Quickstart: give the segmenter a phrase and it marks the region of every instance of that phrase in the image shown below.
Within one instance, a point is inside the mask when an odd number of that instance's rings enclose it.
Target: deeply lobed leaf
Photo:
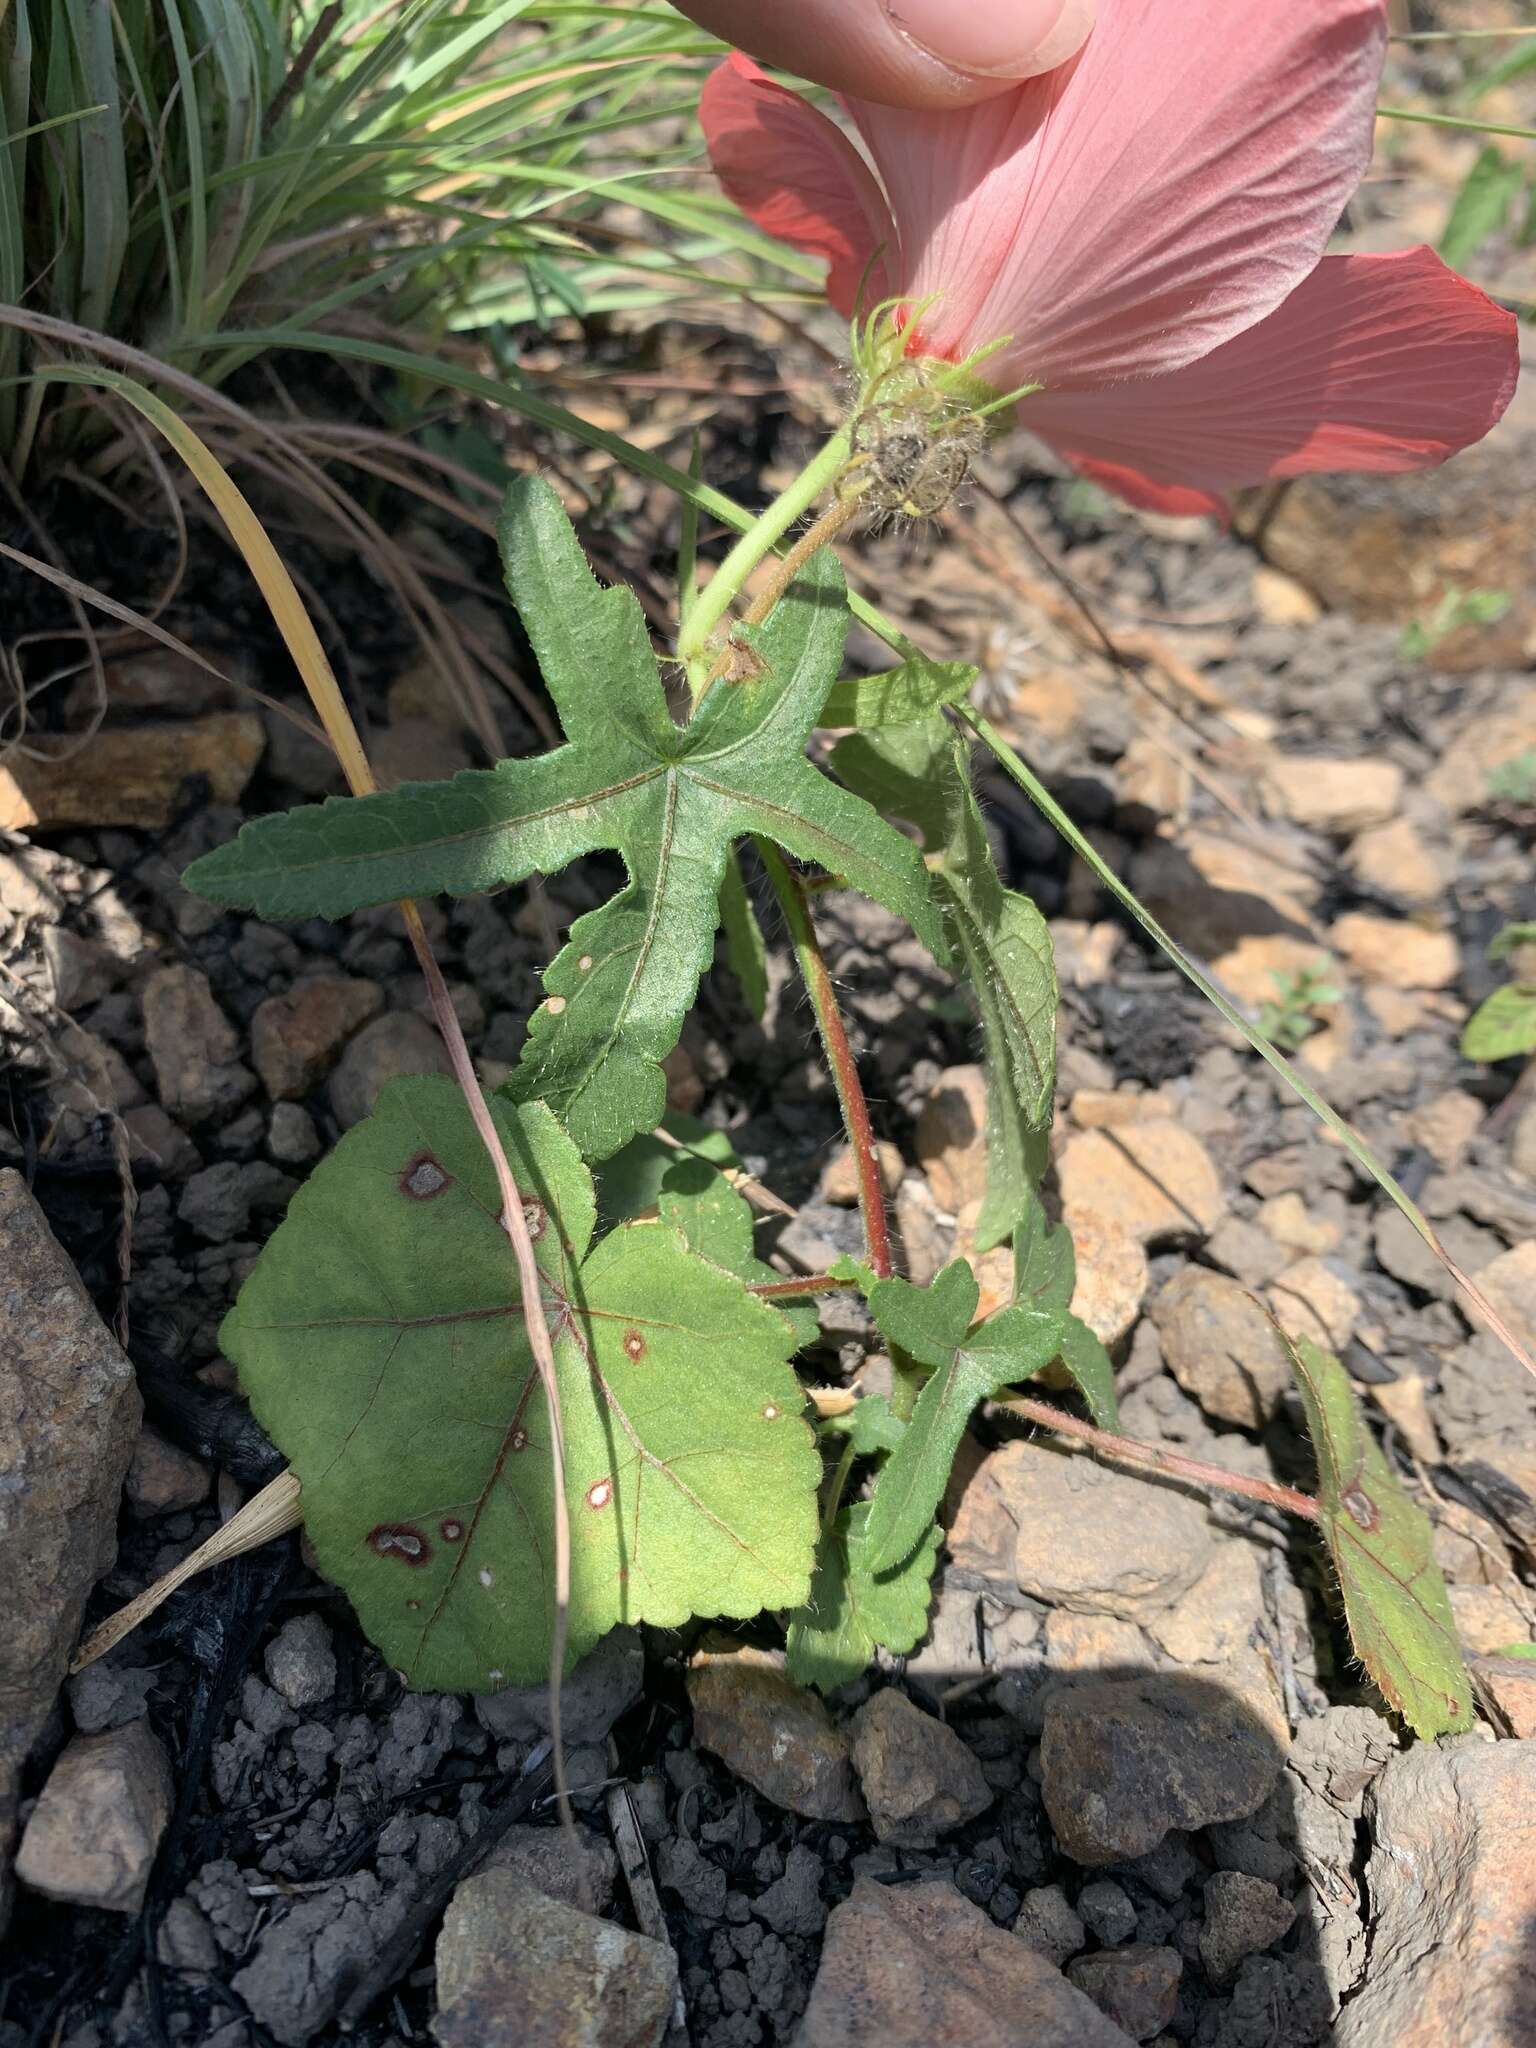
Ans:
[[[333,800],[249,823],[234,841],[192,864],[186,885],[209,898],[275,917],[330,916],[428,891],[460,896],[555,871],[583,853],[610,847],[622,855],[630,880],[609,903],[579,919],[550,969],[510,1093],[553,1105],[587,1157],[604,1158],[660,1119],[666,1095],[661,1062],[672,1049],[712,951],[728,857],[736,839],[756,832],[904,916],[932,947],[945,943],[917,849],[863,801],[813,768],[803,752],[840,661],[848,617],[841,572],[831,551],[820,552],[762,629],[738,634],[752,672],[743,680],[717,679],[686,728],[673,725],[634,593],[598,586],[556,496],[541,480],[525,479],[511,490],[500,530],[508,587],[531,637],[569,742],[551,754],[363,798]]]
[[[554,1616],[554,1508],[548,1412],[527,1341],[515,1265],[499,1223],[495,1174],[455,1084],[438,1076],[393,1082],[301,1190],[258,1261],[220,1335],[256,1412],[301,1479],[306,1524],[321,1567],[350,1594],[366,1632],[414,1687],[481,1692],[545,1676]],[[695,1613],[742,1617],[803,1602],[812,1572],[820,1464],[788,1358],[796,1340],[785,1318],[661,1223],[622,1225],[594,1243],[594,1184],[571,1141],[546,1107],[491,1100],[492,1114],[529,1208],[564,1418],[572,1547],[571,1658],[623,1620],[678,1626]]]

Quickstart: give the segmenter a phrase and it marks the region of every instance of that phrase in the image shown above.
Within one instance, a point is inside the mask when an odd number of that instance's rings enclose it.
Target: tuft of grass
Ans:
[[[724,245],[746,246],[720,201],[664,192],[666,179],[699,155],[681,123],[716,43],[664,8],[527,0],[81,0],[0,0],[0,303],[125,341],[216,386],[256,351],[240,332],[298,327],[411,337],[428,349],[451,330],[602,308],[623,285],[658,304],[677,293],[676,274],[704,276]],[[31,374],[55,356],[29,331],[0,319],[0,458],[18,486],[109,433],[101,413]],[[620,199],[638,219],[671,224],[633,259],[603,218]]]

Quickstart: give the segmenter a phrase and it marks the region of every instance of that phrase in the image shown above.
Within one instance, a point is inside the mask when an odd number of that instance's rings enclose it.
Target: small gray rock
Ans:
[[[238,1058],[241,1041],[214,999],[206,975],[180,964],[159,969],[146,982],[142,997],[146,1045],[154,1067],[161,1104],[174,1119],[193,1124],[226,1118],[256,1090],[256,1077]]]
[[[312,1612],[290,1618],[266,1647],[264,1662],[269,1682],[293,1708],[301,1710],[317,1706],[334,1695],[337,1679],[337,1665],[330,1630],[320,1615]]]
[[[1065,1687],[1047,1700],[1041,1748],[1042,1797],[1061,1846],[1074,1860],[1091,1866],[1122,1862],[1153,1850],[1171,1827],[1190,1829],[1245,1817],[1264,1803],[1285,1761],[1274,1735],[1243,1700],[1221,1687],[1172,1672],[1123,1680],[1089,1681]]]
[[[571,1830],[520,1823],[508,1829],[481,1867],[485,1870],[504,1870],[551,1898],[581,1912],[601,1916],[611,1906],[619,1863],[612,1846],[594,1831],[576,1822]]]
[[[169,1761],[145,1720],[97,1735],[73,1737],[56,1763],[27,1824],[16,1858],[17,1875],[33,1889],[51,1898],[133,1915],[141,1907],[153,1862],[171,1812],[173,1792]]]
[[[637,1629],[622,1625],[610,1631],[565,1677],[561,1690],[562,1735],[568,1747],[602,1742],[619,1716],[639,1697],[644,1677],[644,1644]],[[542,1683],[476,1696],[475,1707],[482,1724],[500,1741],[534,1742],[551,1734],[548,1686]]]
[[[688,1911],[697,1918],[712,1922],[720,1919],[725,1912],[728,1883],[725,1871],[705,1857],[694,1842],[685,1835],[677,1835],[664,1842],[656,1858],[657,1883],[676,1894]]]
[[[1119,1885],[1108,1880],[1098,1880],[1083,1887],[1077,1900],[1077,1912],[1090,1933],[1104,1946],[1111,1947],[1128,1942],[1135,1932],[1137,1920],[1136,1910],[1129,1897]]]
[[[273,1160],[283,1166],[302,1166],[311,1163],[320,1153],[321,1143],[313,1118],[300,1104],[280,1101],[273,1106],[268,1127],[267,1146]]]
[[[919,1709],[898,1690],[888,1687],[875,1694],[855,1715],[850,1726],[851,1754],[878,1840],[909,1846],[924,1846],[988,1808],[995,1796],[975,1756],[950,1727]]]
[[[1147,2041],[1162,2031],[1173,2017],[1182,1973],[1181,1957],[1171,1948],[1137,1944],[1078,1958],[1068,1966],[1067,1977],[1134,2041]]]
[[[143,1718],[156,1673],[149,1667],[117,1667],[104,1658],[86,1667],[70,1679],[67,1688],[71,1711],[78,1731],[85,1734],[98,1734]]]
[[[658,2048],[672,2016],[677,1989],[677,1963],[671,1947],[569,1908],[503,1870],[487,1870],[462,1882],[449,1905],[436,1949],[438,2012],[433,2029],[441,2048]]]
[[[1208,1974],[1219,1984],[1230,1980],[1246,1957],[1268,1948],[1288,1932],[1295,1920],[1295,1909],[1271,1883],[1240,1871],[1217,1871],[1204,1886],[1205,1923],[1199,1937],[1200,1957]]]
[[[419,1016],[406,1012],[392,1012],[375,1018],[351,1039],[329,1079],[328,1090],[332,1109],[341,1128],[348,1129],[370,1113],[381,1089],[390,1081],[404,1076],[450,1072],[448,1056],[436,1028]]]
[[[1087,1929],[1060,1886],[1052,1885],[1026,1891],[1013,1932],[1035,1952],[1047,1957],[1059,1967],[1086,1947]]]

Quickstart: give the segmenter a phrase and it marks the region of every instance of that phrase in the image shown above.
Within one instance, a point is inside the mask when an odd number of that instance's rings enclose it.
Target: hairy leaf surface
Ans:
[[[347,1590],[370,1637],[415,1688],[480,1692],[545,1676],[554,1615],[554,1508],[548,1412],[526,1338],[515,1261],[499,1223],[495,1174],[454,1083],[438,1076],[395,1081],[297,1194],[220,1333],[255,1411],[302,1481],[304,1518],[322,1568]],[[529,1212],[556,1361],[567,1452],[572,1551],[571,1659],[621,1621],[677,1626],[695,1614],[742,1617],[803,1602],[812,1572],[820,1464],[788,1357],[795,1342],[787,1321],[662,1224],[623,1225],[595,1242],[593,1183],[572,1142],[546,1107],[490,1101]]]
[[[925,1288],[900,1279],[879,1280],[869,1293],[870,1312],[886,1341],[933,1370],[919,1395],[904,1434],[878,1476],[866,1526],[866,1559],[871,1572],[886,1572],[908,1556],[936,1515],[965,1426],[978,1403],[1005,1386],[1028,1378],[1057,1356],[1063,1329],[1062,1314],[1015,1303],[972,1327],[980,1291],[970,1266],[962,1258],[946,1268]]]
[[[758,833],[892,909],[935,946],[944,943],[917,849],[864,802],[812,767],[803,750],[838,669],[848,618],[842,573],[832,552],[821,550],[761,630],[737,629],[746,678],[716,680],[685,728],[672,722],[641,609],[631,590],[599,587],[554,492],[539,479],[513,485],[499,526],[505,575],[569,741],[552,753],[358,799],[338,798],[246,824],[238,838],[192,865],[186,884],[199,894],[271,917],[340,916],[366,906],[430,892],[461,896],[559,870],[578,856],[604,847],[621,853],[630,881],[610,902],[578,919],[545,976],[546,1001],[535,1011],[511,1092],[552,1104],[587,1157],[603,1158],[661,1117],[666,1093],[660,1062],[673,1048],[713,946],[728,855],[737,838]]]
[[[988,1182],[976,1234],[977,1249],[985,1252],[1009,1236],[1048,1163],[1048,1136],[1054,1096],[1057,989],[1048,925],[1029,898],[1003,887],[970,783],[968,749],[942,718],[851,734],[835,747],[832,762],[840,776],[870,800],[909,819],[923,835],[931,872],[931,885],[951,943],[953,967],[980,1011],[988,1077]]]
[[[940,662],[918,657],[876,675],[839,681],[828,695],[819,723],[823,726],[865,729],[924,721],[940,704],[962,701],[976,681],[978,670],[969,664]]]
[[[1347,1373],[1337,1359],[1304,1338],[1287,1343],[1317,1461],[1322,1532],[1337,1572],[1346,1620],[1355,1651],[1387,1701],[1419,1736],[1427,1738],[1469,1727],[1473,1716],[1472,1687],[1457,1640],[1447,1591],[1433,1552],[1433,1533],[1428,1519],[1402,1489],[1365,1422]]]
[[[942,1531],[935,1524],[895,1569],[877,1576],[869,1569],[866,1533],[869,1505],[862,1503],[840,1512],[833,1530],[823,1536],[809,1598],[790,1618],[786,1645],[788,1674],[827,1693],[858,1678],[867,1668],[879,1646],[898,1654],[914,1648],[926,1632],[932,1579]]]

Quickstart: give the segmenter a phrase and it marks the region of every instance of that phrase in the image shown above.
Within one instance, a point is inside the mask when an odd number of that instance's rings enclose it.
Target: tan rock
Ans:
[[[1400,627],[1406,617],[1430,615],[1449,586],[1505,591],[1513,601],[1497,623],[1462,626],[1436,645],[1429,658],[1438,669],[1523,668],[1536,621],[1536,540],[1523,516],[1522,496],[1536,457],[1536,439],[1513,422],[1448,466],[1408,478],[1337,474],[1297,479],[1265,514],[1262,543],[1268,561],[1298,577],[1332,609]]]
[[[1013,1553],[1013,1575],[1020,1589],[1053,1606],[1135,1620],[1173,1604],[1203,1574],[1214,1542],[1204,1505],[1183,1490],[1097,1463],[1089,1457],[1029,1441],[1008,1444],[986,1460],[1003,1501],[1011,1507],[1017,1530]]]
[[[1330,930],[1330,941],[1352,966],[1368,978],[1403,990],[1440,989],[1454,984],[1459,970],[1459,948],[1453,933],[1426,929],[1413,923],[1351,911],[1336,920]]]
[[[1370,1393],[1375,1404],[1399,1432],[1412,1455],[1430,1466],[1438,1461],[1441,1449],[1425,1384],[1416,1373],[1407,1372],[1398,1380],[1372,1385]]]
[[[775,1803],[812,1819],[861,1820],[866,1809],[854,1781],[849,1745],[818,1696],[795,1684],[777,1663],[762,1653],[741,1649],[728,1654],[709,1654],[690,1669],[687,1684],[693,1711],[695,1740]]]
[[[1405,1131],[1413,1143],[1423,1147],[1444,1170],[1452,1171],[1460,1165],[1485,1116],[1484,1106],[1464,1090],[1450,1089],[1415,1108],[1404,1120]]]
[[[191,722],[156,723],[123,728],[103,728],[70,755],[38,761],[13,754],[0,768],[0,827],[16,831],[55,830],[69,826],[119,826],[161,831],[173,823],[183,805],[186,785],[193,777],[205,782],[214,801],[225,805],[239,801],[265,746],[262,722],[250,713],[228,712]]]
[[[916,1285],[925,1286],[954,1255],[956,1236],[955,1218],[941,1211],[927,1181],[914,1176],[903,1180],[897,1192],[894,1207],[896,1230],[904,1253],[903,1274]]]
[[[1517,1338],[1529,1350],[1536,1353],[1536,1239],[1532,1239],[1499,1256],[1479,1271],[1475,1277],[1480,1288]]]
[[[115,1559],[118,1500],[142,1410],[132,1367],[104,1323],[20,1174],[0,1169],[0,1472],[0,1546],[6,1562],[0,1577],[0,1932],[8,1916],[8,1872],[21,1770],[53,1709],[92,1585]]]
[[[240,1038],[213,997],[207,977],[191,967],[176,965],[159,969],[148,978],[142,996],[146,1044],[154,1067],[161,1104],[176,1120],[194,1123],[227,1116],[256,1089],[256,1079],[239,1059]]]
[[[491,1868],[463,1880],[450,1901],[435,1950],[437,2013],[432,2029],[440,2048],[605,2048],[658,2048],[670,2024],[677,1993],[677,1958],[669,1945],[571,1908],[506,1870]]]
[[[130,1507],[141,1517],[152,1517],[193,1508],[206,1499],[211,1479],[207,1468],[197,1459],[166,1441],[157,1431],[147,1425],[141,1430],[126,1476],[125,1491]]]
[[[1483,808],[1490,800],[1489,782],[1496,770],[1536,746],[1536,722],[1530,710],[1528,683],[1523,677],[1514,685],[1518,701],[1505,710],[1472,719],[1445,749],[1424,783],[1428,795],[1456,815]]]
[[[268,998],[256,1009],[250,1025],[253,1063],[271,1099],[296,1100],[312,1091],[328,1070],[349,1037],[383,1008],[384,993],[376,984],[348,976],[324,975],[299,983],[286,993]]]
[[[1192,784],[1189,770],[1167,746],[1145,731],[1134,738],[1118,764],[1117,781],[1120,817],[1128,830],[1140,823],[1181,817],[1187,810]]]
[[[1360,1317],[1362,1303],[1352,1287],[1319,1258],[1308,1257],[1291,1266],[1266,1290],[1266,1298],[1281,1327],[1292,1337],[1305,1337],[1336,1353],[1341,1353],[1352,1339]]]
[[[1166,1244],[1197,1242],[1210,1232],[1225,1210],[1219,1174],[1200,1140],[1172,1120],[1152,1120],[1109,1131],[1091,1130],[1072,1137],[1056,1164],[1064,1216],[1070,1222],[1081,1211],[1118,1226],[1148,1248]]]
[[[1081,728],[1083,713],[1082,686],[1072,674],[1059,669],[1047,669],[1038,672],[1017,687],[1013,694],[1013,709],[1022,724],[1044,738],[1068,739]]]
[[[1275,1242],[1289,1251],[1299,1254],[1324,1255],[1336,1249],[1343,1236],[1338,1224],[1312,1214],[1299,1193],[1290,1191],[1271,1198],[1260,1205],[1256,1220]]]
[[[1348,858],[1358,880],[1367,887],[1409,905],[1425,905],[1437,901],[1449,883],[1448,860],[1432,852],[1410,820],[1399,818],[1362,832],[1352,844]]]
[[[54,1767],[26,1827],[16,1859],[17,1876],[33,1889],[61,1901],[131,1914],[141,1907],[154,1858],[172,1810],[173,1789],[169,1760],[145,1720],[138,1720],[100,1735],[73,1737]]]
[[[1336,2048],[1527,2048],[1532,2008],[1530,1930],[1536,1922],[1536,1743],[1468,1741],[1447,1749],[1423,1744],[1392,1758],[1367,1797],[1373,1844],[1365,1880],[1374,1918],[1370,1967],[1360,1991],[1343,2009],[1335,2035]]]
[[[1514,1172],[1536,1183],[1536,1097],[1533,1097],[1519,1114],[1509,1141],[1509,1159]]]
[[[1515,1643],[1531,1638],[1531,1613],[1516,1584],[1502,1585],[1454,1585],[1448,1589],[1458,1637],[1467,1651],[1475,1655],[1500,1651]]]
[[[859,1196],[859,1181],[852,1147],[844,1142],[829,1158],[823,1170],[817,1190],[820,1199],[836,1206],[851,1207],[857,1204]],[[881,1183],[887,1197],[894,1197],[906,1173],[905,1162],[898,1147],[890,1141],[878,1141],[877,1153]]]
[[[1234,1540],[1221,1545],[1198,1581],[1167,1612],[1148,1617],[1146,1629],[1169,1657],[1182,1664],[1224,1664],[1249,1645],[1265,1610],[1258,1558],[1250,1543]]]
[[[1536,1737],[1536,1659],[1484,1654],[1476,1658],[1472,1666],[1474,1682],[1479,1693],[1490,1705],[1498,1719],[1514,1738],[1521,1739]]]
[[[1179,1271],[1153,1302],[1151,1314],[1161,1339],[1165,1363],[1181,1386],[1213,1417],[1250,1429],[1263,1428],[1293,1381],[1288,1357],[1265,1313],[1246,1288],[1226,1275],[1192,1264]]]
[[[1178,1103],[1171,1091],[1163,1088],[1138,1092],[1130,1089],[1102,1089],[1083,1087],[1073,1093],[1068,1110],[1069,1118],[1081,1129],[1110,1129],[1130,1123],[1174,1117]]]
[[[1155,1665],[1156,1659],[1141,1628],[1133,1622],[1098,1613],[1080,1613],[1058,1607],[1047,1613],[1045,1631],[1046,1662],[1054,1673],[1122,1674]],[[1153,1633],[1160,1616],[1149,1618],[1148,1627]]]
[[[1070,1311],[1083,1320],[1106,1347],[1113,1347],[1130,1332],[1139,1314],[1150,1280],[1147,1257],[1140,1242],[1119,1224],[1087,1209],[1073,1208],[1071,1226],[1076,1258],[1076,1281]]]
[[[1277,845],[1271,852],[1202,828],[1190,828],[1173,837],[1159,838],[1139,849],[1131,865],[1130,880],[1145,907],[1184,943],[1211,957],[1229,950],[1245,935],[1284,932],[1305,938],[1311,930],[1311,911],[1322,891],[1318,879],[1297,864],[1293,851]]]
[[[959,1827],[991,1805],[994,1795],[973,1752],[950,1727],[918,1708],[901,1692],[888,1686],[875,1693],[855,1714],[849,1728],[852,1758],[877,1839],[907,1846],[929,1846],[941,1835]]]
[[[859,1876],[851,1895],[830,1916],[819,1970],[796,2040],[797,2048],[1128,2048],[1130,2038],[1064,1978],[1051,1960],[995,1923],[946,1881],[887,1886]]]
[[[1341,838],[1395,818],[1403,796],[1403,770],[1387,760],[1290,756],[1275,759],[1266,773],[1266,788],[1272,804],[1294,822]]]
[[[1254,570],[1252,580],[1252,598],[1259,616],[1267,625],[1302,626],[1313,623],[1322,616],[1323,608],[1314,594],[1299,580],[1274,567],[1262,564]]]
[[[953,1066],[941,1073],[919,1115],[915,1135],[917,1154],[939,1207],[955,1215],[969,1203],[981,1201],[985,1193],[987,1092],[984,1071],[977,1065]]]
[[[1333,973],[1327,950],[1312,940],[1274,933],[1247,937],[1213,962],[1212,974],[1240,1004],[1252,1010],[1279,999],[1284,986],[1306,973]]]
[[[667,1109],[689,1116],[701,1107],[705,1099],[706,1085],[691,1054],[680,1044],[673,1047],[661,1062],[665,1080]]]
[[[1110,978],[1114,959],[1124,941],[1124,933],[1119,925],[1106,921],[1092,922],[1058,917],[1049,923],[1058,981],[1062,988],[1100,986]]]
[[[1364,1005],[1384,1032],[1393,1040],[1403,1037],[1422,1027],[1428,1015],[1426,1000],[1422,995],[1404,992],[1377,984],[1364,990]]]

